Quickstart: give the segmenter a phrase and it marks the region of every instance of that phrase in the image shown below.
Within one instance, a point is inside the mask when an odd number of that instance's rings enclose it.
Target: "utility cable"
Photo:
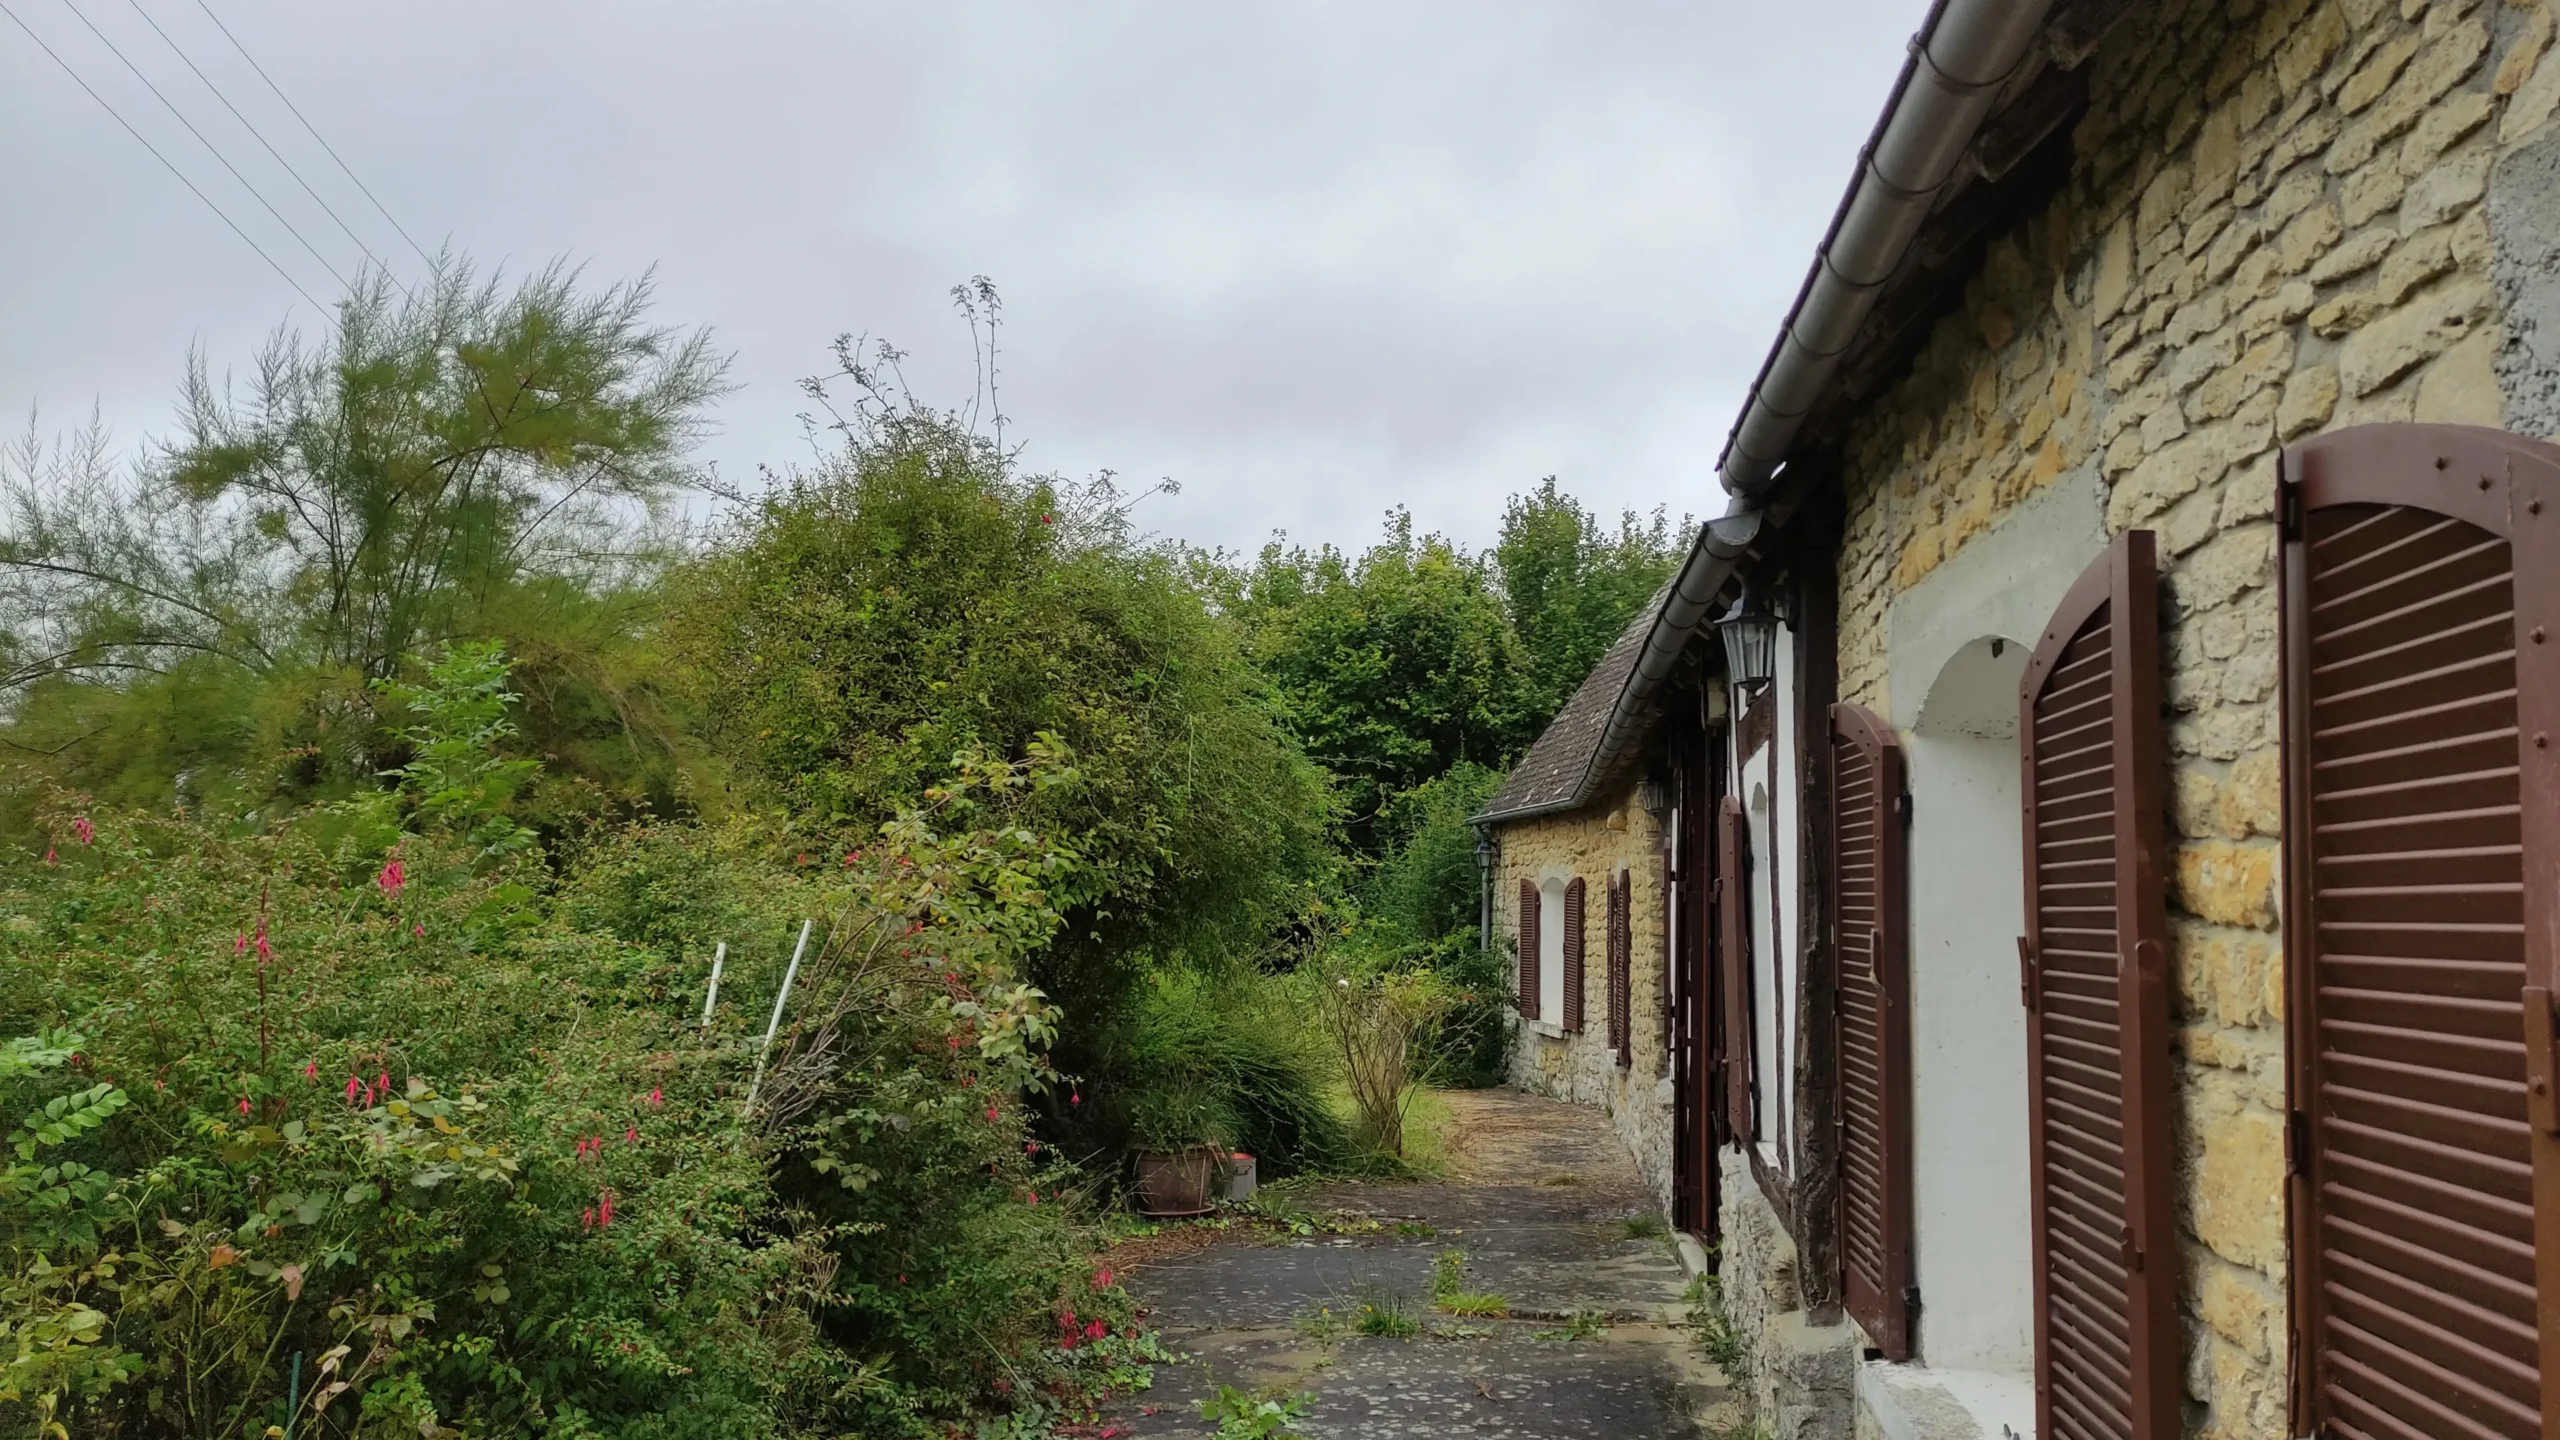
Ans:
[[[4,1],[0,0],[0,14],[5,14],[123,128],[192,193],[202,202],[317,311],[326,310],[298,281],[224,211],[93,88]]]
[[[63,0],[65,6],[160,102],[268,212],[336,280],[342,291],[348,288],[346,280],[291,222],[287,220],[197,127],[159,89],[78,7],[74,0]]]
[[[309,183],[298,170],[228,98],[220,88],[142,7],[139,0],[126,0],[129,6],[262,146],[361,251],[374,266],[388,276],[391,269]],[[393,275],[394,282],[407,294],[407,287]]]
[[[286,106],[312,137],[374,206],[429,267],[436,263],[408,233],[332,147],[210,7],[206,0],[196,1],[235,49]]]

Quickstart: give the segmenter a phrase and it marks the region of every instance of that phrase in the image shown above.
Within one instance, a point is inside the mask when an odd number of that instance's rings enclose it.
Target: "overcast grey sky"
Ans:
[[[661,320],[710,326],[736,366],[704,456],[734,479],[805,456],[794,378],[823,368],[835,333],[864,330],[897,340],[927,398],[967,398],[969,342],[945,292],[974,273],[994,277],[1007,303],[1004,405],[1035,467],[1183,484],[1142,511],[1150,529],[1249,550],[1277,527],[1307,541],[1367,542],[1391,503],[1472,544],[1491,537],[1503,497],[1551,473],[1597,508],[1721,509],[1710,466],[1887,91],[1926,0],[1671,3],[1058,4],[409,0],[362,4],[207,1],[411,235],[517,268],[568,255],[606,279],[657,266]],[[0,244],[0,412],[67,428],[95,405],[128,445],[165,430],[187,346],[238,364],[278,322],[322,319],[27,38],[0,18],[0,115],[11,163]],[[223,38],[197,0],[4,0],[321,301],[335,286],[78,19],[86,14],[343,273],[360,253],[143,22],[147,11],[378,253],[419,263]]]

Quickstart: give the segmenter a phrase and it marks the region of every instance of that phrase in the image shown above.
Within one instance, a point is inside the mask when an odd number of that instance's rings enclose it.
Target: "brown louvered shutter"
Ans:
[[[1541,895],[1534,881],[1525,878],[1520,882],[1517,931],[1517,1010],[1523,1018],[1533,1020],[1540,1018]]]
[[[1864,707],[1838,703],[1830,711],[1833,870],[1837,899],[1840,1234],[1841,1293],[1846,1307],[1889,1360],[1910,1356],[1911,1212],[1911,1109],[1905,833],[1899,808],[1904,785],[1901,750],[1887,723]]]
[[[2560,929],[2560,677],[2551,631],[2560,628],[2560,449],[2468,427],[2378,426],[2334,432],[2287,452],[2282,480],[2290,1091],[2296,1152],[2292,1188],[2297,1429],[2389,1440],[2423,1436],[2560,1437],[2560,1150],[2555,1150],[2552,986]]]
[[[1579,1033],[1584,1029],[1585,936],[1585,881],[1580,876],[1569,880],[1564,892],[1562,950],[1563,988],[1561,1026],[1567,1033]]]
[[[1749,953],[1747,847],[1742,804],[1738,796],[1723,796],[1718,810],[1717,953],[1724,1021],[1723,1054],[1728,1139],[1746,1148],[1756,1136],[1754,1077],[1751,1049],[1753,1029]]]
[[[1609,883],[1608,946],[1608,1043],[1616,1052],[1618,1064],[1623,1068],[1631,1065],[1631,872],[1622,869],[1614,874]]]
[[[2021,952],[2028,1009],[2031,1190],[2035,1253],[2037,1433],[2042,1436],[2169,1438],[2180,1434],[2179,1248],[2173,1208],[2170,1051],[2163,881],[2165,810],[2156,552],[2150,531],[2120,534],[2066,595],[2031,657],[2020,687],[2027,927]]]

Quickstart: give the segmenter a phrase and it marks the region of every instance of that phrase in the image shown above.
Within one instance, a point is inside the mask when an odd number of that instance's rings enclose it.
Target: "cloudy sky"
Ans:
[[[1006,302],[1003,404],[1036,467],[1183,485],[1142,512],[1155,530],[1248,550],[1279,528],[1308,541],[1366,542],[1391,503],[1473,544],[1490,537],[1504,496],[1551,473],[1597,508],[1720,509],[1710,467],[1895,73],[1926,0],[1222,4],[695,0],[372,0],[0,0],[316,297],[332,299],[330,276],[115,56],[119,49],[341,274],[363,254],[184,64],[191,58],[375,253],[414,270],[419,260],[215,27],[217,15],[412,237],[520,268],[567,255],[607,278],[657,267],[662,320],[712,327],[739,381],[703,454],[733,479],[805,456],[795,378],[823,367],[831,336],[861,330],[895,339],[926,398],[966,400],[971,349],[945,292],[973,274],[993,276]],[[128,445],[164,431],[188,345],[237,364],[281,321],[310,326],[319,314],[20,29],[0,15],[0,132],[10,164],[0,237],[0,413],[61,429],[96,408]]]

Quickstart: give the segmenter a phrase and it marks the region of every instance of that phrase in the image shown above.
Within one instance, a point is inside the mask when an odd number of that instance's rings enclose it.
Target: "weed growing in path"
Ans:
[[[1709,1358],[1730,1377],[1738,1380],[1748,1370],[1748,1342],[1731,1323],[1724,1309],[1720,1277],[1713,1275],[1700,1275],[1693,1280],[1688,1291],[1690,1327],[1696,1332],[1699,1345]]]
[[[1362,1288],[1360,1308],[1353,1327],[1360,1335],[1399,1339],[1413,1339],[1421,1333],[1421,1321],[1410,1301],[1398,1292],[1381,1286],[1368,1286]]]
[[[1465,1281],[1467,1257],[1463,1249],[1452,1248],[1444,1251],[1435,1260],[1432,1292],[1435,1308],[1451,1315],[1485,1318],[1500,1318],[1508,1314],[1507,1300],[1498,1293],[1473,1291],[1467,1288]]]
[[[1669,1233],[1661,1216],[1650,1213],[1643,1213],[1623,1218],[1618,1224],[1619,1233],[1627,1240],[1650,1240],[1664,1238]]]
[[[1199,1402],[1201,1419],[1217,1422],[1216,1440],[1295,1440],[1295,1433],[1289,1427],[1304,1416],[1316,1397],[1310,1390],[1287,1395],[1255,1395],[1227,1385],[1220,1385],[1214,1395]]]
[[[1609,1328],[1608,1317],[1604,1312],[1586,1309],[1575,1311],[1558,1326],[1533,1332],[1532,1339],[1571,1341],[1596,1340],[1602,1338]]]

